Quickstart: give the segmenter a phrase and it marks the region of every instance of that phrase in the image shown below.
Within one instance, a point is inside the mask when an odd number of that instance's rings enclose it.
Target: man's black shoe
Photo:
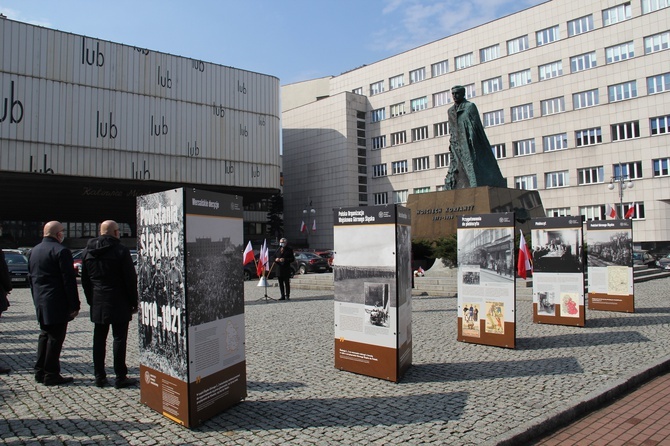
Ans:
[[[288,296],[287,295],[286,300],[290,300],[290,297]]]
[[[108,385],[109,385],[109,380],[108,382],[107,378],[96,378],[95,380],[95,384],[97,387],[102,388]]]
[[[35,376],[35,381],[38,383],[44,383],[44,374],[40,373],[36,373]]]
[[[125,377],[127,378],[117,379],[115,382],[115,388],[119,389],[128,387],[133,386],[137,383],[137,379],[131,378]]]
[[[282,296],[283,297],[281,297],[277,300],[286,300],[286,298]]]
[[[70,383],[73,382],[73,377],[64,377],[60,375],[59,375],[55,377],[45,377],[44,380],[44,385],[46,386],[50,386],[65,385]]]

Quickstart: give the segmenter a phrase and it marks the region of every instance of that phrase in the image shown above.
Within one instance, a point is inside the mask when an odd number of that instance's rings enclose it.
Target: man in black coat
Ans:
[[[138,381],[127,376],[128,370],[126,363],[127,335],[132,315],[137,312],[138,302],[137,277],[129,249],[120,243],[120,234],[118,225],[115,221],[107,220],[101,224],[99,237],[89,241],[82,257],[82,270],[81,279],[86,299],[90,307],[90,319],[94,323],[93,350],[94,371],[97,387],[103,387],[108,384],[105,368],[106,342],[110,326],[112,327],[113,341],[114,371],[116,376],[115,387],[121,388],[133,385]]]
[[[29,261],[30,285],[38,321],[40,325],[40,334],[38,339],[37,358],[35,366],[35,380],[49,386],[67,384],[73,381],[73,377],[63,377],[60,373],[60,355],[66,334],[68,322],[74,319],[79,314],[80,304],[71,251],[62,245],[64,238],[64,227],[59,221],[50,221],[43,228],[43,241],[32,249]]]
[[[286,237],[280,240],[280,248],[275,253],[275,262],[278,269],[278,274],[277,274],[280,291],[281,296],[279,300],[290,300],[290,279],[292,272],[291,264],[295,261],[294,252],[292,248],[288,246]]]

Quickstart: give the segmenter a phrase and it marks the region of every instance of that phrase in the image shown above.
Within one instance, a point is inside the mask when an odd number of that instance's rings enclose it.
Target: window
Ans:
[[[502,90],[502,77],[498,76],[500,77],[489,79],[482,82],[482,94],[488,94]]]
[[[401,160],[403,161],[398,161],[392,162],[392,171],[393,175],[407,173],[408,171],[408,164],[407,160]]]
[[[436,137],[445,136],[449,134],[448,122],[442,122],[440,123],[434,124],[434,136]]]
[[[536,32],[536,36],[537,46],[542,46],[560,39],[559,28],[557,24],[555,26],[541,30]]]
[[[392,90],[403,86],[404,84],[404,75],[402,74],[390,78],[389,81],[389,89]]]
[[[476,96],[475,86],[474,82],[473,84],[469,84],[464,86],[466,95],[465,94],[466,99],[469,99]]]
[[[508,55],[518,53],[527,50],[529,47],[529,42],[528,35],[526,35],[507,41],[507,51]]]
[[[426,156],[425,157],[415,158],[412,161],[413,167],[413,171],[417,171],[428,170],[430,167],[429,158],[430,157]]]
[[[405,113],[405,102],[397,104],[391,105],[390,110],[391,117],[395,117],[406,114]]]
[[[371,96],[384,92],[384,83],[383,81],[379,81],[374,83],[370,84],[370,96]]]
[[[494,155],[496,159],[502,159],[507,157],[506,152],[506,147],[504,143],[502,144],[492,145],[491,148]]]
[[[509,82],[510,88],[512,88],[528,84],[532,82],[531,75],[531,69],[527,69],[521,71],[509,74]]]
[[[437,168],[441,168],[448,167],[449,165],[449,153],[442,153],[440,154],[436,154],[435,157],[435,167]]]
[[[500,57],[500,48],[499,43],[495,45],[491,46],[481,49],[480,50],[480,63],[486,62]]]
[[[573,109],[579,109],[594,106],[599,104],[599,98],[598,89],[596,89],[587,91],[573,94]]]
[[[413,193],[416,194],[426,193],[430,192],[430,187],[418,187],[420,188],[415,188],[413,189]]]
[[[381,109],[372,110],[370,114],[371,118],[371,122],[377,122],[385,119],[385,108],[381,108]]]
[[[408,194],[408,190],[400,190],[398,191],[394,191],[393,194],[393,200],[395,204],[405,203],[407,202]]]
[[[391,134],[391,145],[393,146],[405,143],[406,141],[406,132],[404,131],[399,131],[401,132],[396,132]]]
[[[642,13],[644,14],[665,8],[670,6],[670,0],[642,0]]]
[[[533,174],[534,175],[519,176],[514,178],[515,184],[515,189],[532,190],[537,190],[537,177]]]
[[[593,68],[597,66],[596,55],[595,51],[592,52],[576,56],[570,58],[571,68],[571,72],[573,73]]]
[[[384,162],[384,164],[373,165],[372,167],[373,171],[373,178],[375,178],[387,176],[387,166]]]
[[[670,158],[663,158],[661,159],[654,159],[652,163],[653,165],[653,177],[664,176],[670,176]]]
[[[646,36],[644,40],[645,50],[645,54],[647,54],[667,49],[670,47],[670,30],[662,33],[657,34],[647,37]]]
[[[503,109],[489,112],[483,114],[483,121],[484,127],[489,127],[504,124],[504,112]]]
[[[593,15],[589,15],[576,19],[572,20],[567,23],[568,27],[568,36],[570,37],[584,33],[590,31],[594,29],[593,19]]]
[[[353,88],[352,93],[360,95],[363,95],[363,88],[361,87],[355,89],[354,90]]]
[[[468,53],[463,55],[455,57],[455,64],[456,70],[460,70],[469,67],[473,65],[473,53]]]
[[[625,3],[611,8],[606,9],[602,11],[603,19],[603,26],[608,26],[631,18],[631,5],[630,1]]]
[[[668,73],[662,74],[650,77],[647,78],[647,88],[648,94],[654,94],[670,90],[670,72]]]
[[[425,67],[424,69],[423,67],[409,72],[410,78],[410,84],[416,83],[424,80],[425,78]]]
[[[443,184],[439,185],[436,185],[435,190],[438,191],[442,191],[446,190],[445,185]]]
[[[602,165],[597,167],[589,167],[591,168],[578,169],[578,185],[585,185],[603,183],[604,181],[604,168]]]
[[[567,137],[567,133],[560,133],[562,134],[549,135],[543,137],[543,151],[546,152],[561,150],[568,148]]]
[[[418,141],[423,140],[428,138],[428,129],[427,125],[422,127],[411,129],[411,133],[412,141]]]
[[[629,179],[639,179],[643,178],[642,171],[642,161],[635,161],[637,162],[620,163],[613,165],[613,176],[618,178],[623,177]]]
[[[554,98],[541,101],[541,110],[542,116],[550,115],[558,113],[565,111],[565,102],[564,97],[557,97],[559,98]]]
[[[546,209],[546,216],[549,217],[560,217],[569,216],[570,214],[570,208],[550,208]]]
[[[558,60],[560,61],[553,62],[539,67],[539,77],[540,81],[545,80],[552,78],[557,77],[563,74],[562,65],[562,61]]]
[[[427,108],[428,106],[427,97],[421,97],[423,98],[411,99],[410,104],[411,112],[415,112],[423,110]]]
[[[580,130],[575,132],[576,147],[580,147],[602,143],[602,137],[601,128],[595,128]]]
[[[432,77],[435,77],[446,74],[448,71],[448,60],[445,60],[431,65],[431,73]]]
[[[451,97],[450,90],[440,92],[436,93],[433,94],[433,107],[437,107],[449,104],[451,101]]]
[[[605,211],[605,205],[595,205],[593,206],[579,206],[580,215],[582,215],[586,221],[601,220],[606,220]]]
[[[569,171],[565,170],[567,171],[551,172],[545,174],[545,188],[548,189],[554,188],[565,187],[569,186]]]
[[[535,153],[535,143],[534,139],[529,139],[523,140],[513,142],[514,150],[514,156],[520,156],[527,155]]]
[[[653,137],[653,135],[665,134],[670,133],[670,115],[663,116],[650,118],[650,133]]]
[[[388,196],[387,192],[382,192],[380,193],[375,193],[374,196],[374,204],[377,205],[384,205],[388,204]]]
[[[383,136],[373,137],[371,140],[371,144],[372,150],[376,150],[381,149],[386,147],[386,135],[381,135]]]
[[[638,202],[634,203],[627,203],[622,206],[618,204],[616,206],[618,215],[625,215],[628,210],[632,207],[634,210],[631,219],[645,219],[644,203]]]
[[[608,87],[608,94],[609,102],[615,102],[632,98],[637,97],[637,88],[636,81],[629,81],[621,84],[613,85]]]
[[[616,141],[637,138],[640,136],[639,121],[633,121],[631,122],[615,124],[611,126],[611,131],[612,141]]]
[[[632,41],[606,48],[606,63],[608,64],[617,62],[628,59],[634,57],[634,44]]]
[[[533,103],[528,103],[530,104],[525,104],[517,106],[511,108],[511,116],[512,122],[514,122],[522,120],[529,119],[533,117]]]

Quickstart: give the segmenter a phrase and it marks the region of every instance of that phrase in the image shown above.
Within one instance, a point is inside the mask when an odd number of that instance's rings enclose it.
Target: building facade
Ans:
[[[263,230],[267,217],[259,203],[280,190],[280,134],[279,81],[276,77],[49,29],[6,19],[0,19],[0,158],[0,183],[4,231],[17,240],[30,242],[41,229],[41,222],[57,219],[64,221],[70,241],[95,236],[99,222],[110,218],[120,221],[126,236],[135,237],[135,199],[137,195],[178,187],[191,187],[242,196],[248,210],[247,238]]]
[[[283,109],[285,197],[304,196],[308,190],[311,202],[323,207],[316,214],[331,214],[329,207],[405,203],[408,195],[442,190],[449,163],[449,134],[446,110],[453,104],[450,89],[456,85],[465,85],[468,99],[476,103],[497,160],[510,188],[538,189],[548,216],[583,215],[586,220],[606,219],[611,206],[620,218],[633,214],[635,243],[651,249],[670,240],[670,4],[667,0],[597,1],[553,0],[491,22],[330,78],[326,92],[323,79],[282,87],[282,102],[292,107]],[[346,139],[329,140],[321,136],[337,126],[354,125],[350,117],[364,113],[363,132]],[[287,232],[299,228],[300,209],[286,208]],[[326,218],[320,223],[324,234],[314,237],[322,246],[333,242]],[[295,183],[293,167],[299,157],[301,183]],[[320,199],[342,188],[348,190],[340,198]],[[343,175],[340,159],[348,162]],[[348,188],[358,185],[356,195]],[[352,94],[361,100],[348,99]]]

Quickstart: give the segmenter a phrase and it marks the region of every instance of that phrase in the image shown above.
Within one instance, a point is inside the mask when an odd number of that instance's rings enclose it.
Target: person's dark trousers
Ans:
[[[290,298],[290,276],[284,277],[279,275],[278,280],[280,291],[280,296],[283,298]]]
[[[112,329],[113,341],[114,370],[117,380],[126,378],[128,371],[126,364],[127,336],[128,334],[129,322],[111,324]],[[95,324],[94,333],[93,357],[95,378],[101,380],[106,378],[105,366],[106,348],[106,342],[109,330],[110,324]]]
[[[38,381],[42,381],[45,379],[58,378],[60,375],[60,356],[62,348],[66,335],[68,322],[61,324],[57,324],[45,325],[40,323],[40,334],[38,338],[37,359],[35,366],[35,376]]]

